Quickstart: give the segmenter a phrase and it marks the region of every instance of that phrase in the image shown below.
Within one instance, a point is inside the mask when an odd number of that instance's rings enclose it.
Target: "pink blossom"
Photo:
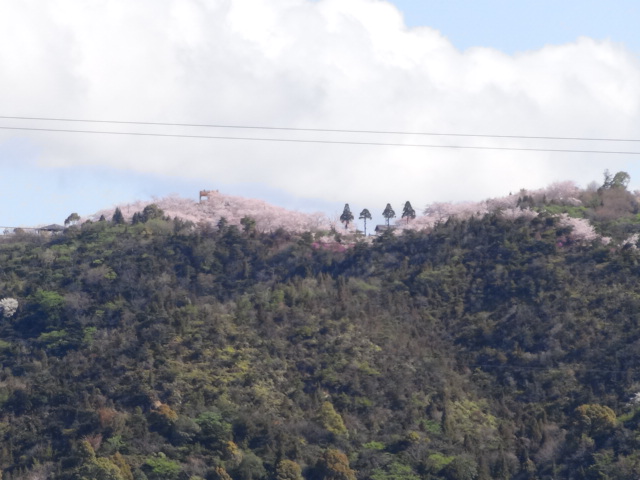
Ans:
[[[581,218],[575,218],[571,217],[566,214],[560,214],[560,225],[573,227],[569,237],[576,242],[589,242],[598,239],[599,237],[594,228],[587,219]]]
[[[531,219],[537,217],[538,213],[532,210],[527,208],[523,209],[519,208],[507,208],[507,209],[500,211],[500,215],[504,218],[512,220],[523,217],[527,219]]]
[[[142,211],[148,204],[155,203],[170,218],[177,217],[195,224],[206,223],[216,225],[223,216],[230,225],[240,225],[240,220],[244,217],[252,217],[256,222],[256,230],[266,232],[273,231],[279,228],[294,232],[312,231],[330,228],[330,221],[327,216],[319,212],[309,214],[271,205],[265,201],[223,194],[218,192],[211,192],[209,197],[201,202],[176,196],[170,196],[162,198],[154,198],[150,201],[139,201],[118,206],[122,212],[125,220],[130,221],[134,213]],[[116,207],[95,213],[89,218],[95,221],[103,214],[108,220],[112,217]]]

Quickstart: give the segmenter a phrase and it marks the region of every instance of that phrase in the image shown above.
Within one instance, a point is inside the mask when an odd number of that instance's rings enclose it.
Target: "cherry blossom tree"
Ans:
[[[261,200],[229,195],[217,192],[211,192],[209,198],[201,203],[174,195],[162,198],[154,198],[148,201],[140,201],[103,210],[91,216],[90,219],[96,220],[102,215],[108,218],[113,217],[115,210],[119,209],[125,221],[130,223],[134,213],[143,212],[148,205],[154,204],[163,211],[165,216],[172,218],[176,217],[196,225],[200,224],[217,225],[221,217],[225,217],[229,225],[242,226],[241,222],[242,218],[248,217],[255,220],[255,230],[261,232],[269,232],[282,228],[288,231],[297,232],[327,230],[331,227],[328,216],[320,212],[306,213],[290,210],[269,204]]]
[[[0,300],[0,310],[4,318],[9,318],[13,316],[16,312],[20,303],[14,298],[8,297]]]
[[[581,218],[575,218],[571,217],[566,214],[560,214],[560,225],[571,227],[572,230],[569,236],[573,241],[585,243],[593,241],[600,238],[593,227],[587,219]]]

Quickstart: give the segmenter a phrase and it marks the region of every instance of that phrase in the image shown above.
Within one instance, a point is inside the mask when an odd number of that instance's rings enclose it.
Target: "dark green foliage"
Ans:
[[[366,237],[366,224],[367,220],[371,220],[372,216],[368,209],[364,208],[362,211],[359,215],[359,219],[364,220],[364,234]]]
[[[244,232],[251,232],[255,231],[256,224],[256,220],[254,218],[250,217],[244,217],[242,218],[241,218],[240,222],[243,228]]]
[[[416,213],[409,201],[407,201],[404,206],[402,214],[402,218],[406,218],[407,219],[407,223],[408,225],[410,219],[411,220],[416,217]]]
[[[71,225],[75,225],[80,219],[80,217],[77,213],[73,212],[75,213],[70,214],[64,222],[65,226]]]
[[[340,217],[340,222],[344,223],[345,229],[346,229],[351,221],[353,221],[354,217],[351,211],[350,210],[349,204],[345,204],[343,211],[343,212]]]
[[[117,225],[125,224],[125,220],[123,215],[122,212],[119,207],[117,207],[114,213],[112,218],[112,222]]]
[[[640,255],[635,248],[561,243],[567,232],[552,215],[512,221],[495,216],[443,222],[429,233],[409,232],[358,244],[343,252],[313,248],[312,234],[295,235],[282,230],[267,234],[226,224],[218,228],[196,228],[150,209],[135,226],[108,222],[85,224],[54,237],[4,236],[0,244],[2,295],[18,299],[21,308],[0,324],[0,468],[6,478],[210,479],[348,479],[635,478],[640,474],[638,389],[640,366]]]
[[[382,213],[383,217],[385,218],[387,222],[387,226],[389,226],[390,220],[391,218],[395,218],[396,216],[395,212],[389,203],[388,203]]]
[[[143,210],[141,217],[141,222],[146,222],[150,220],[158,219],[162,219],[164,214],[163,210],[159,208],[156,204],[151,204],[146,206]]]

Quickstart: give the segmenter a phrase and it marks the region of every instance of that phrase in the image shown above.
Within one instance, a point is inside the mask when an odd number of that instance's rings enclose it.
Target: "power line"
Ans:
[[[133,132],[99,131],[91,130],[59,129],[0,126],[1,130],[12,130],[29,131],[98,134],[177,138],[209,139],[251,141],[294,143],[325,144],[374,146],[407,147],[432,148],[488,150],[517,151],[546,152],[579,153],[622,155],[640,155],[639,151],[614,151],[592,150],[560,149],[532,148],[500,147],[445,145],[415,144],[400,143],[366,142],[320,140],[273,138],[239,137],[200,135],[172,134]]]
[[[581,137],[532,136],[516,135],[465,134],[461,133],[412,132],[402,131],[353,130],[343,129],[305,128],[262,126],[232,125],[218,124],[201,124],[179,123],[127,121],[113,120],[79,119],[39,117],[6,116],[0,116],[0,119],[25,120],[67,122],[113,124],[190,127],[211,128],[240,129],[268,130],[314,132],[343,133],[377,134],[400,135],[444,136],[459,137],[497,138],[518,139],[557,140],[592,141],[621,142],[640,142],[640,139],[636,139]]]

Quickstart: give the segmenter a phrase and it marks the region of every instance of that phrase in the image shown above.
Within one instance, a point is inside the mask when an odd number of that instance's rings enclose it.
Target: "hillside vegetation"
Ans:
[[[0,288],[4,317],[0,326],[0,464],[4,479],[210,479],[407,480],[430,479],[626,479],[640,476],[640,254],[635,243],[581,237],[561,214],[576,206],[519,197],[534,214],[508,217],[499,211],[466,217],[451,216],[422,231],[389,232],[369,242],[333,234],[335,244],[318,242],[320,233],[260,232],[246,219],[239,227],[219,221],[216,227],[167,218],[156,206],[137,217],[137,224],[91,221],[54,236],[6,235],[0,241]],[[633,211],[613,219],[597,213],[609,191],[622,196],[626,189],[594,191],[601,203],[580,213],[585,218],[591,215],[602,235],[627,237],[637,231]]]

